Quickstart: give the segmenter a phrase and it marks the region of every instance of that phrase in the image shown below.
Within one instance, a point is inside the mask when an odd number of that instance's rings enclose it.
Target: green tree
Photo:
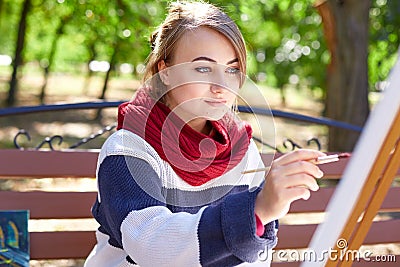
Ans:
[[[400,2],[390,0],[339,0],[316,1],[306,0],[245,0],[227,2],[223,0],[210,0],[220,6],[236,21],[243,33],[247,42],[249,59],[248,64],[248,74],[253,80],[281,89],[283,104],[288,97],[284,89],[288,86],[322,91],[326,105],[325,117],[362,125],[368,113],[368,91],[380,89],[395,60],[399,43],[400,15]],[[93,60],[106,61],[111,65],[108,73],[103,74],[104,80],[100,97],[105,99],[108,81],[119,74],[118,68],[121,64],[129,63],[136,67],[144,62],[150,51],[147,39],[150,33],[164,18],[167,1],[123,0],[82,0],[76,1],[54,0],[0,0],[0,54],[14,55],[13,72],[10,81],[9,97],[10,103],[15,101],[19,67],[25,62],[38,62],[43,69],[44,82],[42,95],[44,99],[47,78],[53,71],[82,73],[82,68],[86,69],[87,85],[93,73],[88,66]],[[330,150],[350,150],[358,136],[354,134],[332,129],[330,135],[331,143]],[[332,36],[325,40],[323,26]],[[23,8],[31,2],[32,9]],[[327,24],[329,14],[332,24]]]
[[[257,82],[265,82],[269,85],[281,89],[282,93],[282,102],[285,102],[284,88],[289,84],[300,88],[304,86],[311,89],[322,88],[325,75],[323,70],[327,62],[326,50],[323,41],[323,36],[320,17],[308,0],[293,1],[263,0],[250,0],[248,1],[241,1],[236,5],[226,6],[230,14],[238,24],[242,31],[248,44],[249,56],[249,76]]]
[[[370,25],[369,54],[368,60],[369,68],[369,80],[370,90],[376,90],[380,91],[383,90],[384,83],[391,69],[397,60],[397,56],[400,43],[399,37],[400,35],[400,2],[391,0],[388,1],[384,0],[373,1],[370,11]]]
[[[15,54],[13,62],[13,69],[11,77],[9,84],[9,93],[7,101],[7,106],[12,106],[15,101],[15,96],[17,92],[18,86],[18,79],[17,77],[19,69],[22,64],[23,57],[22,54],[24,49],[25,43],[25,39],[27,24],[27,19],[31,5],[31,0],[25,0],[23,4],[19,22],[18,30],[17,39],[15,47]]]
[[[49,37],[50,48],[43,52],[47,53],[42,57],[40,61],[40,65],[43,69],[44,80],[39,97],[41,103],[44,104],[45,100],[46,90],[51,69],[54,65],[55,57],[59,41],[64,32],[65,27],[68,23],[74,16],[75,5],[64,3],[55,4],[54,1],[48,1],[37,5],[34,12],[35,16],[32,16],[32,20],[31,23],[37,25],[41,25],[44,29],[43,20],[49,25],[53,25],[53,27],[49,27],[45,34],[42,32],[37,32],[39,36],[35,35],[36,38],[42,38],[41,34]],[[53,13],[59,14],[54,23]],[[46,5],[47,7],[42,8],[42,5]]]
[[[361,126],[365,123],[369,113],[368,90],[368,56],[369,10],[371,6],[371,1],[344,0],[340,1],[327,0],[319,2],[318,9],[323,19],[326,37],[331,55],[331,60],[328,68],[327,85],[327,93],[325,105],[326,112],[326,116],[338,120]],[[359,136],[358,133],[345,131],[332,127],[329,132],[329,144],[328,149],[332,151],[348,151],[352,150]]]

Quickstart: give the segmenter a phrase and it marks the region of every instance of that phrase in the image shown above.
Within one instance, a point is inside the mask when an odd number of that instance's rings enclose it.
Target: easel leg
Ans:
[[[345,239],[348,243],[348,247],[343,249],[353,250],[359,249],[372,223],[372,220],[379,209],[396,173],[400,166],[400,146],[399,142],[400,132],[400,111],[399,111],[392,125],[379,154],[380,158],[375,161],[364,187],[360,195],[356,205],[353,209],[352,215],[349,219],[342,233],[341,238]],[[329,258],[325,266],[331,267],[336,266],[344,267],[352,264],[351,259],[346,261],[332,261]],[[357,222],[364,211],[364,215],[359,225],[357,227]],[[340,250],[336,246],[334,249]]]

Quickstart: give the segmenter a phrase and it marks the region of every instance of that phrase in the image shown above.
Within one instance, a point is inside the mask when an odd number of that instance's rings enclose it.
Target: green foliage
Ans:
[[[296,86],[301,85],[305,85],[310,88],[322,87],[325,79],[325,67],[327,63],[326,57],[322,57],[326,50],[324,43],[320,17],[310,1],[306,0],[291,1],[271,0],[251,0],[240,2],[237,23],[242,30],[248,43],[249,57],[249,73],[252,78],[261,82],[265,80],[268,85],[276,87],[282,87],[286,84],[291,83]]]
[[[1,0],[0,3],[0,55],[7,55],[12,56],[15,48],[15,44],[17,36],[16,33],[17,33],[19,18],[22,6],[22,0]]]
[[[387,77],[390,71],[397,59],[397,53],[400,43],[399,39],[400,29],[400,2],[395,0],[375,0],[370,11],[370,33],[369,52],[370,50],[369,59],[369,82],[371,90],[375,89],[379,90],[383,89],[379,85],[381,81],[384,81]]]
[[[50,70],[55,71],[81,71],[92,59],[110,61],[116,49],[115,62],[117,66],[124,63],[129,63],[136,67],[144,62],[149,52],[148,36],[164,18],[167,1],[119,0],[32,0],[33,5],[28,20],[27,40],[24,55],[24,62],[38,62],[43,68],[49,63],[50,51],[53,44],[56,42],[55,63]],[[330,60],[324,39],[321,19],[311,0],[245,0],[237,1],[209,0],[222,8],[235,20],[242,31],[247,42],[249,59],[248,64],[248,74],[253,79],[271,86],[283,88],[286,84],[310,88],[325,88],[326,67]],[[385,79],[396,58],[399,43],[400,15],[400,2],[393,0],[374,0],[370,14],[371,22],[371,35],[369,47],[369,82],[372,88],[377,82]],[[13,56],[22,0],[0,0],[0,54]]]

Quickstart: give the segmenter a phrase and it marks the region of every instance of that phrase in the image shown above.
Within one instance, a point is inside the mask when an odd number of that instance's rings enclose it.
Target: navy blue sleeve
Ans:
[[[252,191],[254,192],[245,191],[233,194],[228,196],[218,205],[208,207],[204,212],[199,224],[199,232],[201,259],[202,266],[221,266],[225,264],[232,265],[240,264],[242,262],[253,262],[257,260],[259,252],[268,249],[272,249],[276,244],[277,240],[276,236],[275,221],[266,225],[264,234],[261,238],[256,235],[256,226],[254,209],[255,199],[259,190]],[[214,254],[220,255],[218,257],[207,257]],[[206,242],[207,239],[212,239],[214,242]],[[217,225],[221,227],[214,227]]]

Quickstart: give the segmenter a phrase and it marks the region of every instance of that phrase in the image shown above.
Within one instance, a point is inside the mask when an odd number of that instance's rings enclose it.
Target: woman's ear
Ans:
[[[169,77],[169,72],[167,68],[167,66],[164,60],[162,60],[158,62],[158,71],[160,78],[165,85],[169,85],[170,84]]]

